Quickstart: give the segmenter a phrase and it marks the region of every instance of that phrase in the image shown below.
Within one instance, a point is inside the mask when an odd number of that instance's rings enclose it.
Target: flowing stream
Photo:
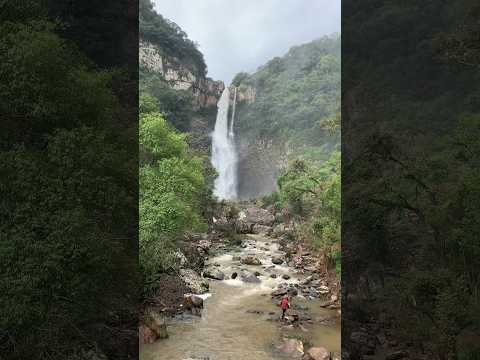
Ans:
[[[186,359],[231,360],[247,359],[256,360],[265,360],[284,359],[278,349],[278,345],[285,338],[299,338],[312,346],[322,346],[333,352],[340,352],[340,326],[338,314],[333,310],[327,310],[319,307],[319,300],[308,300],[298,295],[291,299],[292,309],[300,307],[308,310],[308,314],[314,321],[308,325],[297,327],[283,325],[279,320],[281,309],[271,300],[270,293],[281,283],[295,283],[302,279],[302,275],[286,265],[274,265],[271,260],[273,255],[281,254],[276,243],[272,239],[250,234],[246,242],[246,248],[221,252],[209,259],[209,263],[215,265],[226,274],[226,280],[221,281],[211,280],[210,285],[210,293],[206,295],[201,317],[192,316],[179,319],[171,319],[168,325],[170,337],[150,345],[142,345],[140,355],[141,360],[182,360]],[[260,272],[260,283],[246,283],[240,279],[241,269]],[[241,265],[236,256],[256,255],[262,262],[262,266]],[[317,320],[328,317],[336,319],[326,326]],[[229,277],[235,271],[240,275],[234,280]],[[282,279],[283,274],[291,275],[289,280]],[[270,278],[271,273],[278,274],[277,278]]]
[[[237,195],[237,156],[234,139],[233,123],[234,119],[234,111],[232,114],[231,124],[229,130],[228,112],[229,114],[230,92],[227,86],[221,96],[217,105],[218,109],[216,121],[212,137],[212,155],[211,160],[214,167],[218,171],[218,176],[215,180],[214,189],[214,194],[221,199],[236,199]]]

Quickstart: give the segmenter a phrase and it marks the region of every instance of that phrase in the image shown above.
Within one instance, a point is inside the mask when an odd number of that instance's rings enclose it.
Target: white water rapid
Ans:
[[[219,100],[217,105],[218,109],[216,121],[212,138],[212,156],[211,160],[214,167],[217,171],[219,175],[215,181],[214,194],[221,199],[231,200],[237,198],[237,157],[234,140],[233,126],[234,112],[232,116],[231,124],[229,129],[228,115],[230,95],[228,87],[226,87]]]

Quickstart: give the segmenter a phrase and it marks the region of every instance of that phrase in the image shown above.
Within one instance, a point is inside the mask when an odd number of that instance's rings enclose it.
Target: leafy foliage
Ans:
[[[143,95],[141,99],[140,134],[140,264],[145,280],[145,289],[148,293],[156,288],[155,280],[160,273],[177,269],[178,260],[176,256],[179,246],[178,242],[183,236],[186,231],[203,230],[206,225],[202,217],[204,208],[208,203],[209,192],[206,187],[202,160],[192,154],[185,140],[185,135],[177,132],[167,122],[161,113],[153,107],[154,101],[149,95]]]
[[[141,38],[149,41],[154,44],[167,55],[172,58],[182,59],[182,62],[187,62],[193,72],[199,76],[205,76],[207,71],[206,65],[202,54],[197,48],[196,44],[189,39],[187,35],[178,25],[155,12],[151,0],[140,0],[140,16],[139,29]]]
[[[131,81],[128,73],[112,67],[102,70],[81,51],[79,46],[63,36],[63,31],[69,24],[48,21],[48,14],[55,9],[45,7],[38,1],[4,3],[1,14],[8,19],[0,24],[0,86],[2,123],[0,133],[0,219],[0,274],[0,351],[7,359],[71,359],[88,349],[99,349],[110,357],[125,358],[137,349],[119,349],[118,338],[124,335],[122,327],[135,318],[136,298],[125,295],[137,293],[137,275],[136,224],[132,214],[137,214],[136,187],[136,143],[129,141],[128,134],[135,133],[137,124],[129,122],[132,109],[119,102],[120,96],[115,90]],[[69,20],[75,22],[79,13],[71,12]],[[102,66],[107,65],[103,57]]]
[[[468,1],[460,3],[406,2],[384,1],[380,3],[374,1],[349,6],[348,18],[356,18],[355,25],[346,23],[341,32],[346,33],[343,68],[353,75],[345,81],[347,118],[343,125],[350,135],[343,165],[344,201],[343,228],[348,237],[342,240],[348,261],[342,264],[350,284],[355,284],[360,276],[368,277],[376,266],[383,283],[372,295],[373,314],[382,308],[393,317],[397,335],[406,342],[412,342],[418,351],[427,352],[431,358],[456,358],[461,350],[456,345],[465,330],[479,331],[480,325],[478,317],[478,242],[473,234],[480,228],[473,214],[478,211],[478,150],[473,138],[478,136],[478,88],[473,85],[478,79],[478,50],[471,40],[478,37],[478,3]],[[342,313],[347,324],[363,321],[347,310]],[[353,116],[349,112],[358,102],[366,106]]]
[[[250,138],[263,137],[282,142],[288,141],[294,144],[302,144],[295,155],[302,155],[302,146],[324,146],[324,160],[328,159],[328,154],[339,141],[339,137],[333,137],[328,134],[324,124],[339,113],[340,95],[340,35],[331,35],[300,46],[292,47],[288,53],[283,57],[274,58],[251,75],[240,73],[233,80],[240,88],[250,86],[256,88],[256,100],[251,104],[240,103],[238,107],[238,119],[239,133]]]
[[[315,247],[325,252],[336,265],[338,274],[340,270],[341,215],[340,202],[341,193],[340,182],[340,152],[334,152],[328,161],[321,165],[309,164],[302,160],[296,160],[292,162],[286,172],[278,180],[279,192],[278,196],[283,206],[288,208],[290,213],[296,216],[302,223],[299,234],[300,238],[309,242]]]

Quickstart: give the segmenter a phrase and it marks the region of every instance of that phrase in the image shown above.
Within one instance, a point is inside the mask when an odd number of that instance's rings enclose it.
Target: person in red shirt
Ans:
[[[281,319],[283,320],[285,316],[286,310],[290,307],[289,302],[288,296],[286,295],[285,294],[280,303],[280,306],[282,310],[282,315]]]

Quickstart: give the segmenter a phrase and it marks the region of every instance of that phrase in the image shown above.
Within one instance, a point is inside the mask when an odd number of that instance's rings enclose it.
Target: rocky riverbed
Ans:
[[[279,232],[275,233],[270,221],[258,221],[257,215],[256,222],[241,226],[256,234],[245,233],[234,244],[215,233],[196,236],[191,243],[191,252],[195,253],[196,261],[191,260],[192,254],[179,254],[179,259],[183,264],[178,277],[168,277],[157,302],[153,301],[146,310],[140,333],[141,339],[141,359],[149,360],[204,359],[215,360],[238,359],[339,359],[340,345],[340,314],[339,285],[334,279],[321,272],[320,258],[290,241],[286,241]],[[284,294],[289,294],[291,306],[284,321],[280,319],[281,312],[278,303]]]

